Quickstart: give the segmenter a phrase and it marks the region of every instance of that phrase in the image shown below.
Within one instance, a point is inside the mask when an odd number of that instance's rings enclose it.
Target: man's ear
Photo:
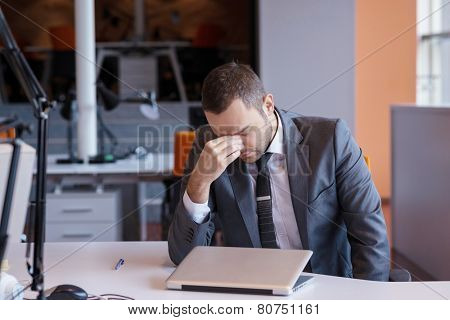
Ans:
[[[268,116],[274,113],[275,108],[273,96],[273,95],[269,93],[265,95],[263,99],[263,105],[264,111]]]

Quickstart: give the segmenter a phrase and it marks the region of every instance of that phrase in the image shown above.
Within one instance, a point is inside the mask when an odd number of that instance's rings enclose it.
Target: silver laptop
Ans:
[[[289,295],[310,281],[313,276],[302,276],[301,273],[312,255],[312,251],[306,250],[287,250],[260,248],[212,247],[204,246],[197,246],[189,253],[167,280],[166,285],[168,289],[209,292],[238,293],[274,295]]]

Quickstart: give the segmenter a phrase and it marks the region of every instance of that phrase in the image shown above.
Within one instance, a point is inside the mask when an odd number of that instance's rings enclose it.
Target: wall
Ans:
[[[260,57],[259,70],[266,89],[274,93],[277,106],[285,108],[302,99],[304,101],[291,109],[301,114],[343,118],[348,123],[365,154],[371,158],[373,177],[382,197],[390,198],[390,128],[389,109],[391,104],[415,102],[416,72],[416,31],[414,26],[416,19],[416,1],[408,0],[389,1],[385,0],[344,0],[340,1],[324,0],[319,1],[307,0],[283,0],[281,6],[279,1],[259,0],[259,53]],[[365,60],[364,57],[398,35],[408,27],[409,30]]]
[[[364,152],[371,160],[373,177],[381,196],[385,198],[389,198],[391,193],[390,178],[391,167],[390,122],[390,105],[397,103],[410,103],[415,101],[416,77],[416,30],[414,26],[416,22],[416,1],[408,0],[398,0],[394,1],[384,0],[371,1],[365,0],[357,0],[355,8],[356,16],[356,60],[357,66],[355,70],[356,102],[356,137]],[[366,56],[398,35],[399,37],[365,60],[358,63]],[[400,35],[405,30],[412,26],[410,30]]]
[[[285,0],[281,1],[259,0],[259,53],[260,57],[259,70],[266,89],[274,94],[277,107],[285,108],[300,100],[304,101],[291,109],[302,114],[344,118],[351,128],[354,128],[354,71],[350,70],[324,88],[314,92],[319,88],[353,65],[354,57],[354,0],[342,0],[338,1],[328,0],[315,1],[309,0]]]

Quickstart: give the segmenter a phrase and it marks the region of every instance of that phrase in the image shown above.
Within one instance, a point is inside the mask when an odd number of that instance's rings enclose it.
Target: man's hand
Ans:
[[[203,203],[207,201],[209,197],[210,185],[222,174],[229,164],[239,157],[244,146],[240,136],[223,136],[206,143],[192,172],[188,182],[186,191],[191,200],[195,203]]]

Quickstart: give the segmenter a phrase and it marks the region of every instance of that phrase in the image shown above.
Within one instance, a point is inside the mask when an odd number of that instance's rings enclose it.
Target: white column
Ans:
[[[76,43],[76,96],[78,107],[77,140],[78,144],[78,157],[87,162],[88,158],[97,154],[97,125],[96,110],[97,106],[96,99],[96,67],[95,63],[96,59],[95,54],[95,23],[94,0],[75,0],[75,7]]]
[[[145,32],[145,0],[134,0],[134,28],[135,38],[134,40],[138,41],[142,41],[144,40]]]

